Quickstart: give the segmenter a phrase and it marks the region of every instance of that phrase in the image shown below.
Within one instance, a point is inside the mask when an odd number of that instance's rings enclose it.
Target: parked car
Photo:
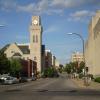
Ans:
[[[0,84],[3,84],[4,82],[4,80],[2,79],[0,79]]]
[[[0,84],[4,84],[4,82],[7,78],[9,76],[2,76],[0,79]]]
[[[19,81],[16,77],[6,76],[8,77],[4,77],[0,78],[4,81],[3,82],[2,84],[12,84],[19,83]]]
[[[1,80],[5,80],[8,79],[6,78],[10,76],[8,76],[4,77],[2,77],[0,78]]]
[[[31,78],[27,77],[20,77],[19,83],[20,82],[21,83],[25,82],[34,81],[36,80],[36,77],[29,77]]]
[[[22,83],[27,82],[27,80],[28,82],[27,77],[20,77],[19,82]]]

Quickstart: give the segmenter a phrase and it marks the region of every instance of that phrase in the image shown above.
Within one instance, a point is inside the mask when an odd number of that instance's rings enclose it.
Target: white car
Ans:
[[[19,83],[19,80],[15,77],[8,76],[8,77],[3,78],[4,82],[2,83],[7,84],[12,84]]]

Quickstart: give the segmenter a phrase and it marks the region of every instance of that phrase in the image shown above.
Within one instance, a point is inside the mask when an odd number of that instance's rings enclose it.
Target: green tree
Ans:
[[[45,77],[56,77],[58,73],[57,70],[52,67],[45,69],[42,76]]]
[[[10,74],[14,76],[20,75],[19,74],[22,68],[22,66],[20,62],[20,60],[16,59],[11,59],[10,62]]]
[[[61,74],[62,73],[64,69],[64,66],[61,64],[60,63],[58,70]]]
[[[77,62],[71,62],[67,64],[66,65],[64,70],[69,74],[72,73],[77,72],[78,64]]]
[[[71,65],[70,64],[66,64],[65,69],[65,70],[69,75],[71,73],[72,69]]]
[[[83,70],[85,66],[85,63],[82,61],[79,66],[77,73],[82,73]]]
[[[9,73],[10,67],[10,62],[7,58],[3,51],[1,49],[0,52],[0,74],[2,74]]]

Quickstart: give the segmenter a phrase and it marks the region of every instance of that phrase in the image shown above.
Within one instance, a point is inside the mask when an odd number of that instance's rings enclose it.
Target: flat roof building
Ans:
[[[89,30],[88,38],[85,44],[85,52],[86,66],[88,67],[89,71],[88,73],[94,75],[96,78],[96,76],[100,76],[100,59],[99,61],[100,57],[100,10],[98,10],[95,15],[94,17],[93,15],[91,22],[90,22],[88,30]]]

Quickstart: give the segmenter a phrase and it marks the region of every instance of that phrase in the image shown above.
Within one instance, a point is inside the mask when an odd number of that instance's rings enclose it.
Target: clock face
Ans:
[[[36,25],[38,22],[39,21],[35,20],[32,22]]]

